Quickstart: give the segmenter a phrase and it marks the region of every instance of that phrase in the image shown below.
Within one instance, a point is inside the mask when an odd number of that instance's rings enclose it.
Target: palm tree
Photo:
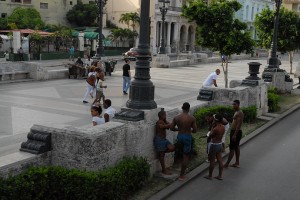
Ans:
[[[121,16],[119,20],[120,23],[124,23],[128,26],[128,30],[129,28],[131,19],[130,14],[131,13],[125,13],[121,14]]]
[[[140,21],[140,18],[138,14],[139,13],[133,12],[135,13],[129,13],[130,19],[130,21],[133,23],[131,25],[133,29],[134,32],[136,27],[137,22],[139,25]]]

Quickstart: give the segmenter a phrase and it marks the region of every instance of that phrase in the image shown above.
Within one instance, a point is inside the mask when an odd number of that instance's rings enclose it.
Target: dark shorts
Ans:
[[[209,146],[209,155],[215,155],[219,153],[222,153],[222,143],[214,144],[216,143],[210,143]]]
[[[230,135],[230,142],[229,147],[232,151],[233,150],[239,147],[241,138],[242,138],[242,132],[243,131],[239,130],[236,136],[236,140],[234,142],[232,139],[233,133],[234,135],[235,130],[231,130]]]
[[[190,154],[192,150],[192,135],[190,134],[178,134],[177,136],[177,140],[180,145],[181,146],[182,146],[183,153],[186,154]]]
[[[96,98],[98,99],[102,98],[105,99],[105,95],[104,95],[103,91],[101,91],[97,90],[96,93]]]
[[[170,141],[169,142],[166,138],[162,138],[158,136],[155,136],[154,140],[154,144],[155,150],[161,152],[161,151],[164,152],[168,149],[168,145],[171,144]]]

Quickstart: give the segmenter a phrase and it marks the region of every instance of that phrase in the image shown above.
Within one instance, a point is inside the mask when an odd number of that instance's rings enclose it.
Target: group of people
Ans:
[[[88,103],[87,99],[89,95],[92,99],[95,97],[91,107],[92,122],[94,126],[98,125],[103,124],[110,121],[114,116],[116,112],[116,110],[115,109],[111,107],[111,100],[109,99],[105,99],[104,90],[104,88],[107,88],[107,85],[104,84],[105,78],[104,69],[101,62],[99,61],[94,61],[89,69],[88,78],[87,76],[86,83],[86,91],[83,98],[83,103],[86,104]],[[105,109],[103,117],[102,115],[103,109],[102,111],[101,100],[102,102],[103,108]]]
[[[238,168],[240,167],[240,150],[239,146],[242,135],[241,126],[243,122],[244,115],[240,108],[240,100],[234,100],[232,105],[235,111],[231,125],[229,149],[230,149],[229,155],[227,160],[224,165],[222,159],[222,154],[225,150],[225,142],[226,134],[229,129],[229,123],[225,118],[218,114],[209,114],[205,116],[209,126],[209,132],[207,135],[207,146],[208,160],[210,164],[209,169],[209,174],[204,178],[211,180],[213,179],[213,172],[215,165],[215,158],[219,166],[219,171],[218,175],[214,177],[219,180],[223,180],[223,168],[233,167]],[[172,131],[178,131],[177,138],[177,142],[181,148],[183,155],[183,159],[181,163],[181,171],[178,180],[182,181],[187,178],[185,175],[190,156],[192,152],[192,133],[197,133],[196,118],[189,114],[190,108],[190,104],[186,101],[182,106],[182,113],[174,117],[174,118],[170,124],[166,119],[166,113],[163,108],[158,114],[159,119],[156,123],[156,134],[154,140],[154,145],[155,149],[158,153],[158,157],[160,162],[163,174],[168,175],[172,174],[165,168],[165,153],[174,152],[175,148],[173,144],[166,139],[166,130],[169,129]],[[230,165],[231,160],[233,159],[234,155],[236,159],[234,164]]]

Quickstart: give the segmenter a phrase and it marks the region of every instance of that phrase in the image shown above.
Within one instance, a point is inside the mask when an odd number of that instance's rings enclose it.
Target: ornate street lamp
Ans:
[[[152,109],[157,108],[157,104],[154,100],[154,90],[155,88],[153,84],[150,79],[150,47],[149,31],[150,29],[149,17],[150,7],[150,0],[141,0],[140,20],[140,37],[137,51],[138,53],[137,60],[135,68],[135,75],[130,87],[129,98],[126,104],[127,108],[138,109]]]
[[[104,55],[103,38],[102,38],[103,14],[103,8],[105,5],[107,1],[108,0],[95,0],[98,8],[98,46],[96,52],[95,58],[100,60]]]
[[[162,17],[162,30],[160,44],[159,50],[159,54],[166,54],[165,41],[165,17],[167,13],[169,4],[171,2],[168,0],[159,0],[159,6],[161,7],[159,7]]]
[[[274,23],[274,31],[272,39],[271,48],[271,55],[268,61],[268,68],[271,69],[278,69],[279,67],[279,61],[277,55],[277,41],[278,31],[279,17],[280,7],[282,3],[282,0],[275,0],[276,6],[275,18]]]

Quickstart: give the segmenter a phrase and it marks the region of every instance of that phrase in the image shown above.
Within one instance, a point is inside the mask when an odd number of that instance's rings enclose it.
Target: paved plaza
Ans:
[[[38,81],[4,84],[0,84],[0,156],[6,155],[15,152],[19,150],[21,142],[26,141],[26,136],[30,129],[35,124],[65,124],[70,126],[83,127],[92,126],[90,112],[90,108],[92,100],[87,104],[82,103],[83,96],[85,92],[86,82],[84,79],[58,79],[60,80]],[[159,106],[168,107],[180,107],[184,101],[190,102],[195,101],[200,87],[208,75],[217,68],[220,68],[220,63],[214,63],[204,64],[205,63],[191,66],[187,66],[172,68],[151,68],[151,79],[155,86],[155,101]],[[124,62],[120,61],[117,69],[111,76],[107,76],[105,83],[108,87],[104,92],[106,97],[112,100],[113,107],[118,110],[125,105],[128,99],[128,95],[123,95],[122,90],[122,74],[121,67]],[[241,80],[248,76],[248,62],[254,61],[254,60],[231,60],[229,64],[229,80]],[[267,58],[260,58],[255,61],[262,63],[260,71],[262,73],[263,69],[267,64]],[[222,72],[218,77],[217,83],[220,87],[224,87],[224,77]],[[283,59],[281,68],[289,71],[289,64],[287,60]],[[55,66],[64,61],[53,61],[54,68],[63,68],[63,66]],[[295,69],[298,59],[295,59],[293,64]],[[48,68],[51,68],[51,61],[47,61]],[[298,79],[294,78],[294,83],[298,83]],[[135,63],[131,63],[132,69]]]

